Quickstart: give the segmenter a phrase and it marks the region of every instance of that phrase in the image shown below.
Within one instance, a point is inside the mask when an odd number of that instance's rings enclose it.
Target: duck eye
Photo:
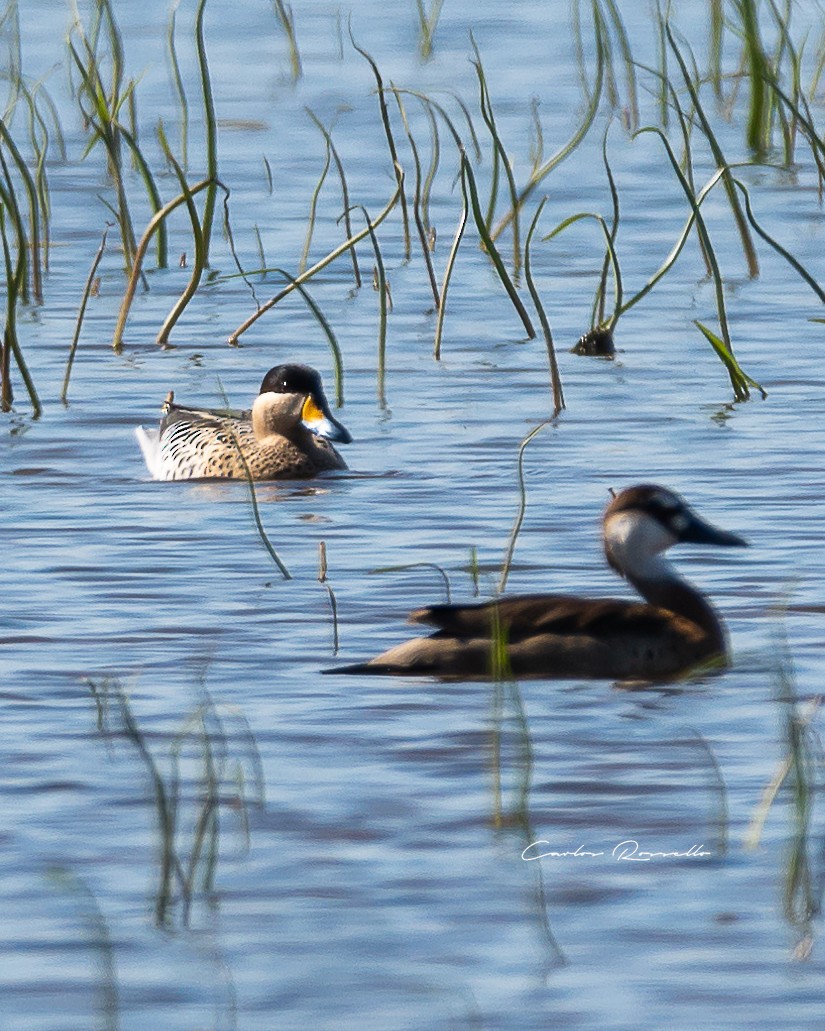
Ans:
[[[674,530],[680,533],[687,529],[690,523],[690,519],[684,511],[678,510],[673,510],[669,515],[669,520],[670,524]]]

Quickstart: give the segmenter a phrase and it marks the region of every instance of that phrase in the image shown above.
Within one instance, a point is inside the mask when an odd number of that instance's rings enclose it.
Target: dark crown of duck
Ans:
[[[323,396],[322,380],[319,373],[309,366],[297,363],[289,363],[274,367],[267,372],[261,384],[260,393],[270,392],[279,393],[308,394],[317,394]]]

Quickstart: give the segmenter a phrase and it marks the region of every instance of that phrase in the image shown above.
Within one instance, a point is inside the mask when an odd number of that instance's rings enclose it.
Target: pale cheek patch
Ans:
[[[650,516],[640,512],[624,512],[614,516],[605,524],[605,533],[606,543],[615,560],[625,569],[640,568],[652,557],[664,551],[678,541],[676,535]]]

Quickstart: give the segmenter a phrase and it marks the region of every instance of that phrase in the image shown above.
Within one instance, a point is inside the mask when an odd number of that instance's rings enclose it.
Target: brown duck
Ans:
[[[481,604],[432,606],[414,611],[409,620],[438,628],[431,636],[416,638],[394,647],[365,663],[332,669],[326,672],[486,678],[494,675],[660,680],[672,679],[698,667],[725,664],[728,657],[725,633],[721,620],[707,599],[695,588],[680,578],[663,554],[678,542],[743,547],[747,541],[702,520],[677,493],[654,485],[638,485],[622,491],[609,503],[603,518],[603,541],[608,564],[639,591],[645,602],[546,594],[507,597]]]
[[[212,479],[250,479],[257,480],[310,478],[323,471],[347,469],[346,464],[330,442],[350,443],[351,435],[331,414],[318,372],[302,364],[284,364],[273,368],[265,376],[251,410],[243,412],[188,407],[176,404],[171,393],[164,406],[164,414],[158,430],[137,429],[136,434],[150,474],[157,480]]]

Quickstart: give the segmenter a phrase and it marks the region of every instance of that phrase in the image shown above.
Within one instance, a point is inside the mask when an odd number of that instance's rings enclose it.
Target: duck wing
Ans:
[[[427,624],[437,628],[437,636],[464,639],[492,637],[497,623],[511,644],[542,634],[597,636],[610,634],[647,633],[655,635],[664,633],[672,621],[674,614],[646,603],[602,598],[581,598],[565,595],[537,594],[501,598],[492,602],[461,605],[436,605],[414,611],[409,618],[411,622]]]
[[[200,425],[218,429],[231,427],[237,429],[236,424],[246,424],[251,423],[251,411],[246,411],[227,409],[215,409],[184,406],[173,403],[168,403],[163,417],[160,424],[160,432],[161,436],[169,429],[176,425],[185,424],[189,426]]]

